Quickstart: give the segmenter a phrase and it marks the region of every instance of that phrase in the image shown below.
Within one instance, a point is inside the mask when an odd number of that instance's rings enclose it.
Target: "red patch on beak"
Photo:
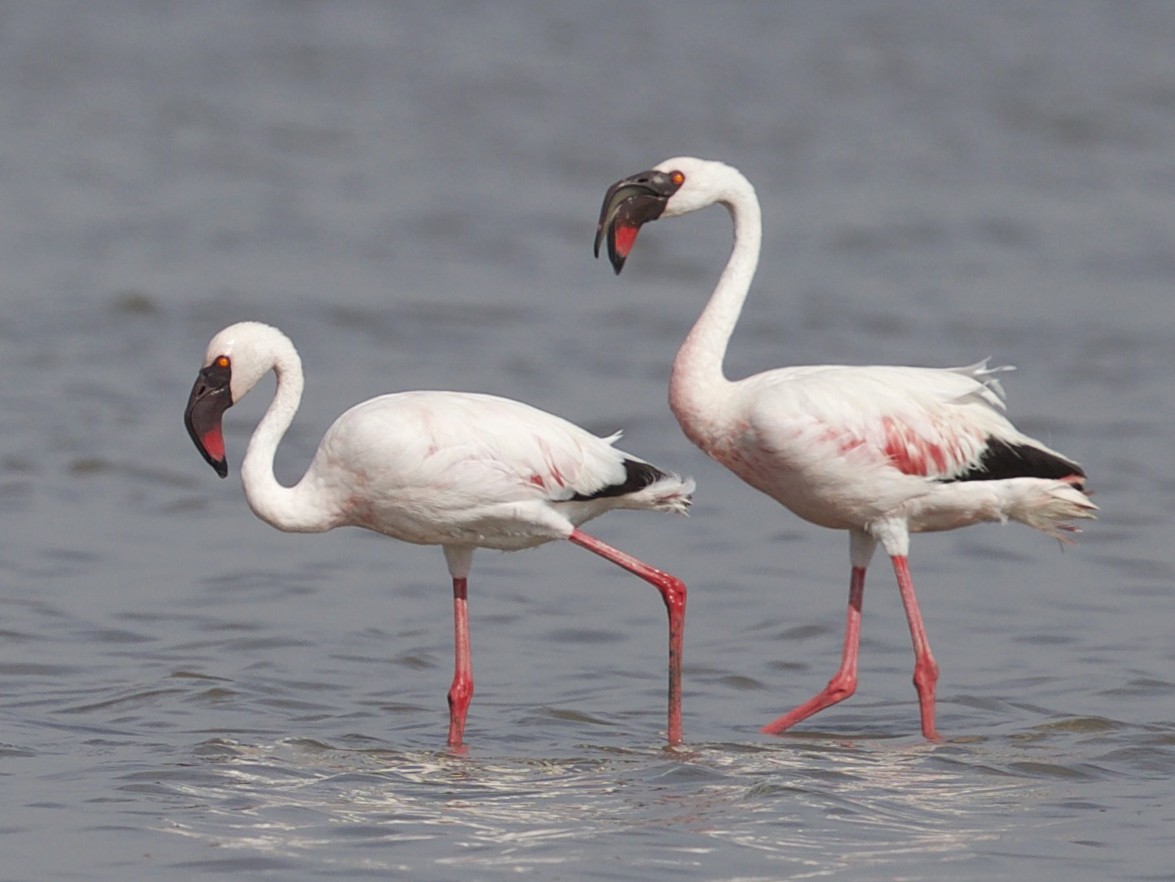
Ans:
[[[218,461],[223,461],[225,458],[225,449],[223,436],[221,426],[218,424],[203,434],[200,439],[202,445],[208,456]]]
[[[614,249],[617,255],[625,259],[630,253],[635,242],[640,229],[640,225],[617,225],[614,230]]]

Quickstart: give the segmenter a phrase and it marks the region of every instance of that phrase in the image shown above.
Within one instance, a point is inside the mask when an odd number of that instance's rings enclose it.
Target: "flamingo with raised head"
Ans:
[[[1071,520],[1092,517],[1096,507],[1084,493],[1085,475],[1080,465],[1016,429],[1004,415],[1003,391],[987,362],[959,368],[801,366],[776,369],[733,382],[724,375],[723,360],[758,264],[762,236],[760,206],[752,184],[738,171],[725,163],[681,156],[616,182],[605,194],[595,240],[596,257],[605,239],[612,267],[619,274],[644,222],[692,213],[716,203],[725,206],[733,219],[735,243],[709,300],[674,359],[669,390],[670,406],[687,437],[719,463],[802,518],[822,526],[849,531],[851,572],[847,620],[840,667],[821,693],[764,727],[763,732],[778,734],[856,691],[861,608],[866,568],[878,543],[891,559],[915,648],[914,682],[919,700],[922,732],[927,739],[939,740],[935,722],[935,686],[938,674],[915,595],[907,559],[910,533],[947,530],[982,522],[1016,520],[1062,540],[1076,530]]]
[[[275,452],[299,405],[304,387],[301,360],[291,340],[277,329],[257,322],[242,322],[221,330],[209,343],[185,413],[185,424],[200,453],[222,478],[228,474],[221,416],[271,370],[277,375],[274,398],[251,438],[240,469],[247,503],[258,517],[281,531],[322,532],[346,525],[361,527],[412,543],[442,546],[452,581],[455,624],[455,673],[448,696],[450,709],[449,746],[460,748],[473,689],[466,586],[475,548],[519,550],[564,538],[612,562],[656,587],[669,615],[669,698],[667,739],[671,745],[681,742],[681,661],[686,595],[685,583],[581,531],[579,525],[614,508],[686,513],[695,484],[612,447],[620,433],[603,439],[563,419],[514,400],[482,394],[441,391],[410,391],[374,397],[347,410],[330,426],[303,478],[292,488],[278,483],[273,470]]]

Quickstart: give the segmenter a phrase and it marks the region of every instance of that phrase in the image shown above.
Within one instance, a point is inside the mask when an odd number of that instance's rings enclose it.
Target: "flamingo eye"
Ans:
[[[670,177],[671,181],[677,186],[681,186],[685,180],[685,175],[680,170],[671,172]]]
[[[218,357],[214,361],[215,365],[220,368],[228,368],[230,365],[230,359],[226,356],[223,355]]]

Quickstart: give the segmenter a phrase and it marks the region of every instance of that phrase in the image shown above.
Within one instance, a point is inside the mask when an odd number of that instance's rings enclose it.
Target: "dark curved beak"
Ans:
[[[620,273],[642,225],[660,217],[668,200],[680,185],[674,183],[669,174],[651,169],[626,178],[613,184],[605,194],[598,223],[594,246],[594,255],[599,258],[601,242],[607,237],[608,256],[616,274]]]
[[[232,404],[230,381],[230,369],[218,367],[215,363],[201,371],[192,389],[184,416],[185,425],[190,436],[201,454],[222,479],[229,473],[222,430],[222,415]]]

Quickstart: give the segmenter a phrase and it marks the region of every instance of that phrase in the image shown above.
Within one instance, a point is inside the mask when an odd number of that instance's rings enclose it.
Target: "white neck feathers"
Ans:
[[[720,203],[730,211],[734,229],[733,246],[727,263],[706,305],[678,352],[673,365],[670,387],[670,405],[687,435],[704,449],[717,428],[716,421],[721,419],[721,403],[731,383],[724,375],[723,364],[727,348],[750,288],[758,264],[762,237],[760,205],[752,185],[736,169],[718,164],[712,183],[712,196],[704,205]]]
[[[321,532],[339,524],[333,505],[323,498],[309,471],[296,486],[289,488],[279,483],[274,474],[274,462],[277,446],[288,429],[299,406],[304,384],[300,357],[288,339],[282,335],[263,350],[268,363],[259,365],[262,375],[272,369],[276,377],[276,386],[273,400],[251,437],[240,469],[247,503],[257,516],[276,528],[288,532]]]

